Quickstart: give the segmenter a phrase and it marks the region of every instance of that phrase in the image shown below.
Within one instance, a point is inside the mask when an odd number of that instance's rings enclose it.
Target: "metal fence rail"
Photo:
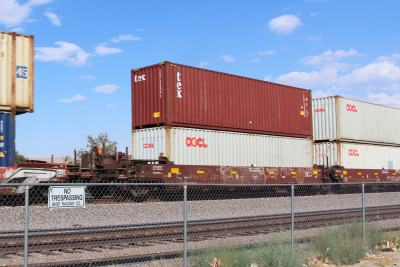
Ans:
[[[90,266],[139,262],[156,266],[156,261],[172,261],[178,266],[190,266],[192,252],[204,251],[220,244],[247,246],[273,241],[278,236],[289,242],[292,252],[296,251],[298,241],[308,240],[328,226],[340,227],[343,223],[358,222],[362,228],[363,239],[366,237],[366,227],[370,223],[384,229],[398,229],[400,225],[400,183],[317,184],[283,185],[251,185],[195,184],[99,183],[93,184],[67,183],[37,184],[12,183],[0,185],[0,266],[16,265],[33,266]]]

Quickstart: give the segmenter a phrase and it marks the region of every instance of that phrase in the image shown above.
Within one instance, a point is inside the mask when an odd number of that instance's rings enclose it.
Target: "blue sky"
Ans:
[[[338,0],[312,0],[282,1],[274,0],[231,1],[125,0],[108,1],[104,0],[0,0],[0,30],[11,31],[35,36],[35,112],[17,116],[16,149],[27,157],[71,156],[74,148],[78,149],[86,147],[87,136],[107,132],[112,140],[116,140],[121,151],[131,146],[130,70],[165,61],[200,67],[310,89],[315,97],[339,95],[372,102],[400,107],[400,2],[396,0],[370,0],[360,1]]]

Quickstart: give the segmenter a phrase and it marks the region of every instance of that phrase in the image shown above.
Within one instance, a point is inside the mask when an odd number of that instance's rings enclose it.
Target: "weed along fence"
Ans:
[[[301,266],[309,263],[310,259],[323,258],[337,264],[350,264],[364,257],[369,248],[380,244],[388,249],[396,245],[387,231],[397,230],[400,226],[400,183],[324,184],[278,185],[244,185],[196,184],[114,183],[82,184],[76,183],[32,184],[16,183],[0,184],[1,203],[0,210],[0,266],[16,265],[35,266],[96,266],[141,263],[153,266],[164,266],[170,262],[175,266],[249,266],[253,263],[259,266],[276,266],[278,262],[284,266]],[[151,188],[152,194],[140,194]],[[343,255],[343,251],[352,252]]]

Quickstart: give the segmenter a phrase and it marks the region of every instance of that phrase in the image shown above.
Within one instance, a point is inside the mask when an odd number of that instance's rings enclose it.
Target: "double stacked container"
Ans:
[[[15,115],[21,114],[29,112],[33,112],[34,84],[34,37],[31,35],[24,35],[13,32],[8,32],[0,31],[0,122],[2,123],[0,126],[0,166],[14,166],[15,158]]]
[[[341,165],[346,168],[355,169],[396,169],[400,168],[400,109],[337,96],[312,99],[313,121],[314,151],[314,163],[320,165]]]
[[[15,116],[13,116],[9,113],[0,111],[0,167],[5,167],[14,166],[15,162]]]
[[[311,91],[239,76],[199,68],[168,62],[132,70],[132,108],[133,154],[136,159],[158,159],[161,152],[176,164],[193,165],[266,166],[275,166],[312,167],[312,138]]]

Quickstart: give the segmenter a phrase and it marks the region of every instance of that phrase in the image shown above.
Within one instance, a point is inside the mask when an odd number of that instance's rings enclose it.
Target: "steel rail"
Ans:
[[[96,227],[77,229],[70,228],[66,229],[59,229],[29,231],[29,252],[40,252],[70,249],[88,249],[101,246],[136,245],[170,241],[179,242],[183,239],[183,222],[174,222],[174,223],[134,225],[111,227]],[[252,235],[287,230],[291,228],[291,213],[265,216],[243,217],[223,219],[188,221],[188,241],[205,240],[210,237],[220,237],[236,235]],[[295,229],[305,229],[343,223],[361,219],[362,209],[350,209],[346,210],[338,210],[295,213]],[[19,231],[0,232],[0,255],[18,253],[23,249],[24,235]],[[380,220],[400,217],[400,206],[391,206],[389,207],[371,207],[366,209],[367,221]]]

